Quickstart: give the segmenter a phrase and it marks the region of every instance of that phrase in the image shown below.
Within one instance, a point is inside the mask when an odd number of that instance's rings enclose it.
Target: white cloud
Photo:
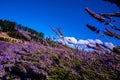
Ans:
[[[77,44],[77,39],[73,37],[65,37],[64,40],[68,42],[70,44]]]
[[[79,39],[77,43],[81,45],[84,45],[90,43],[86,40],[84,40],[80,39],[80,41]]]
[[[89,44],[95,44],[97,42],[95,40],[89,39],[88,40]]]
[[[103,42],[101,40],[97,39],[95,40],[97,44],[103,44]]]
[[[67,45],[73,48],[74,48],[74,43],[73,45],[74,40],[73,38],[67,37],[66,38],[65,36],[64,41],[61,39],[58,40],[58,42],[61,42],[64,46],[66,44]],[[73,39],[73,40],[70,41],[69,39]],[[73,42],[72,43],[72,41],[73,41]]]
[[[104,44],[103,43],[101,40],[97,39],[96,40],[90,39],[86,40],[80,39],[78,40],[74,37],[64,37],[64,41],[68,44],[70,44],[83,45],[90,44],[95,45],[96,43],[100,44]]]
[[[74,37],[64,37],[64,41],[60,39],[59,42],[63,43],[64,45],[66,43],[68,46],[73,47],[75,46],[73,45],[77,45],[81,47],[82,48],[83,47],[87,47],[85,46],[89,44],[91,46],[96,46],[96,42],[98,44],[104,44],[110,48],[112,49],[114,46],[112,43],[107,42],[103,43],[101,40],[97,39],[93,40],[94,39],[89,39],[85,40],[81,39],[78,40]]]
[[[102,41],[98,39],[94,40],[92,39],[88,39],[89,44],[97,44],[95,43],[99,44],[103,44],[103,42]]]
[[[57,41],[63,44],[63,45],[68,44],[67,41],[64,40],[64,41],[61,39],[60,39]]]
[[[105,42],[105,45],[111,49],[112,49],[116,46],[114,44],[107,42]]]

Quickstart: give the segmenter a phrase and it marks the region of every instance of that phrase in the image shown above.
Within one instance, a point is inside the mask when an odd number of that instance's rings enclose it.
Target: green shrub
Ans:
[[[56,67],[55,70],[51,71],[49,75],[50,75],[51,80],[82,80],[81,76],[77,76],[73,75],[70,71],[67,70],[62,68]]]
[[[27,41],[29,40],[17,31],[11,31],[7,33],[9,34],[8,35],[11,37],[24,40]]]

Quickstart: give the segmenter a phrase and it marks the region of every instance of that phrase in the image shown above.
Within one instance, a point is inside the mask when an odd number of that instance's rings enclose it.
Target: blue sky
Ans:
[[[14,21],[25,26],[27,26],[41,32],[44,32],[45,36],[55,36],[55,34],[50,30],[49,26],[52,26],[56,28],[60,26],[65,36],[69,36],[74,37],[77,39],[100,39],[103,41],[105,41],[105,39],[100,37],[100,36],[89,30],[86,26],[87,23],[94,25],[99,28],[102,29],[104,28],[104,24],[102,24],[94,19],[89,15],[87,13],[85,10],[85,7],[89,7],[92,10],[98,13],[104,12],[105,13],[109,13],[120,11],[120,9],[113,4],[107,2],[103,2],[103,0],[0,0],[0,18],[9,20]],[[115,43],[120,44],[118,40],[117,39],[113,39],[109,38]]]

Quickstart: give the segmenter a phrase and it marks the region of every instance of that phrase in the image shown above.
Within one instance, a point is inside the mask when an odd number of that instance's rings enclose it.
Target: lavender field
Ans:
[[[33,0],[35,1],[30,0],[30,2],[23,0],[28,4],[18,3],[23,5],[21,6],[14,4],[16,7],[23,11],[18,12],[19,16],[24,18],[22,19],[24,24],[25,18],[34,17],[37,19],[31,19],[32,23],[28,19],[28,23],[25,24],[33,25],[34,29],[17,23],[9,20],[4,19],[0,19],[0,80],[120,80],[120,42],[119,44],[120,36],[120,11],[116,12],[112,12],[112,9],[105,10],[100,8],[101,7],[97,8],[94,12],[96,6],[92,5],[94,2],[90,2],[88,1],[91,5],[83,8],[84,12],[81,10],[79,15],[85,15],[81,17],[83,18],[79,20],[77,15],[78,5],[79,5],[77,0],[68,2],[61,2],[61,3],[53,1],[47,3],[41,0]],[[96,2],[98,7],[98,3],[103,4],[109,2],[114,4],[114,6],[120,8],[120,0],[104,0],[101,2],[98,0],[99,3]],[[59,22],[63,21],[62,25],[64,29],[63,30],[59,27],[55,27],[51,26],[47,27],[43,24],[52,24],[52,22],[49,23],[49,17],[51,22],[53,20],[53,25],[57,25],[57,18],[60,18]],[[79,36],[84,39],[78,39],[74,37],[65,36],[66,33],[74,35],[74,32]],[[51,35],[47,36],[42,32],[37,31],[37,29],[46,29],[45,31]],[[24,11],[28,15],[21,16]],[[100,9],[103,10],[103,13],[96,11]],[[45,27],[38,27],[37,22],[41,25]],[[89,38],[85,40],[85,37],[91,37],[91,36],[95,38]],[[66,9],[62,11],[57,12],[57,10],[61,10],[64,8]],[[65,21],[69,24],[67,27],[64,21]],[[11,7],[13,3],[12,3],[7,7]],[[67,31],[64,35],[62,31]],[[52,36],[52,31],[56,36]],[[86,6],[81,4],[79,7]],[[55,10],[52,14],[51,9]],[[7,2],[2,1],[1,0],[2,4]],[[27,8],[23,9],[26,4]],[[37,11],[38,5],[40,10]],[[38,17],[43,20],[39,21]],[[77,21],[79,21],[80,25],[77,24]],[[5,15],[4,9],[3,5],[2,7]],[[58,5],[63,4],[62,7]],[[113,8],[113,11],[116,9],[118,8]],[[16,10],[14,15],[18,16],[16,14]],[[13,15],[12,13],[7,16]],[[50,8],[48,10],[48,4]],[[106,8],[103,5],[102,8]],[[28,7],[30,7],[30,11],[29,11]],[[32,17],[31,14],[35,14]],[[40,13],[42,17],[38,15]],[[47,17],[47,19],[44,23],[44,21]],[[35,23],[34,20],[38,20]],[[74,27],[76,26],[82,26],[80,27]],[[50,33],[49,29],[52,29]],[[95,36],[100,36],[96,38],[96,40]],[[32,3],[33,6],[29,5]],[[110,7],[104,5],[108,8]],[[68,6],[71,7],[72,8],[68,8]],[[48,12],[44,12],[44,10],[47,11]],[[60,17],[57,17],[57,13],[58,15]],[[94,33],[91,35],[92,31]],[[51,19],[51,17],[55,19]],[[32,12],[31,7],[33,10]],[[17,3],[19,2],[14,2]],[[2,11],[0,14],[1,15]],[[70,16],[70,20],[69,19]]]
[[[64,46],[60,44],[55,44],[56,47],[46,46],[38,42],[32,41],[24,43],[19,43],[11,44],[7,42],[4,42],[0,41],[0,79],[3,80],[119,80],[120,78],[119,73],[120,75],[120,55],[113,52],[98,53],[93,52],[79,51]]]

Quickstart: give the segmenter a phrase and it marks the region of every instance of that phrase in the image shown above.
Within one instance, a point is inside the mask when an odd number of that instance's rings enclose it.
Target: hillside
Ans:
[[[12,42],[10,43],[15,43],[22,42],[22,40],[11,37],[6,33],[2,32],[0,34],[0,39],[2,39],[3,41]]]
[[[3,28],[6,26],[1,25],[0,42],[0,80],[120,80],[120,75],[119,77],[120,71],[120,57],[119,50],[116,49],[112,51],[105,49],[105,48],[101,51],[95,51],[91,52],[87,51],[74,49],[62,44],[58,42],[51,41],[43,38],[43,34],[35,31],[26,27],[14,27],[11,31],[12,25],[10,29],[7,28]],[[5,22],[3,20],[3,22],[1,24]],[[6,27],[10,27],[11,26],[7,26]],[[98,45],[101,46],[103,45]]]
[[[19,42],[19,40],[28,41],[32,40],[39,41],[44,39],[44,33],[40,32],[37,31],[25,26],[20,25],[22,24],[16,24],[18,23],[7,20],[0,20],[0,39],[2,39],[4,41],[15,43],[16,41]]]
[[[57,45],[56,43],[56,47],[45,46],[38,42],[32,41],[31,42],[25,43],[18,43],[12,44],[5,42],[0,42],[0,79],[5,80],[10,80],[8,79],[15,80],[39,80],[119,80],[120,78],[119,73],[120,75],[120,56],[110,53],[112,54],[102,54],[92,53],[84,51],[78,51],[74,49],[71,49],[61,45]]]

